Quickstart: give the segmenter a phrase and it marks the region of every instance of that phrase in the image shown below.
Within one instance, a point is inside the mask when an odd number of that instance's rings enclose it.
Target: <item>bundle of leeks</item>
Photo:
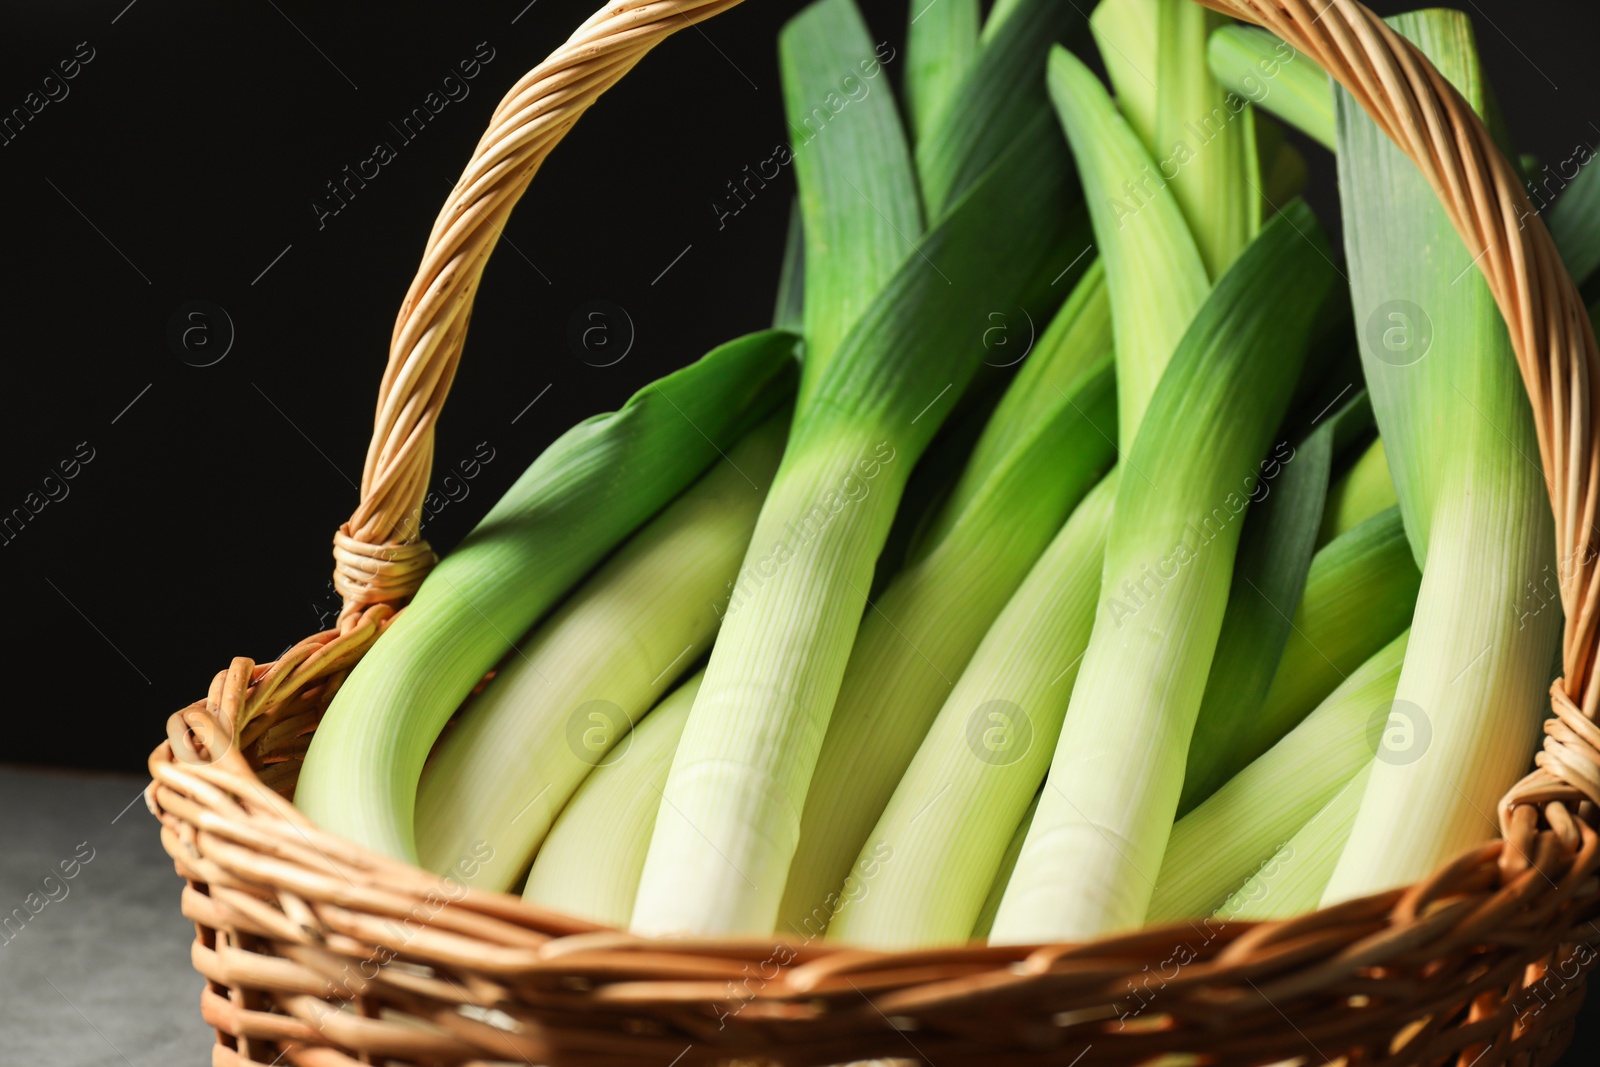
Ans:
[[[910,21],[900,106],[890,93],[852,91],[885,62],[852,0],[817,0],[786,26],[778,45],[799,191],[772,329],[733,341],[559,438],[434,573],[337,694],[308,751],[295,800],[313,819],[361,844],[442,872],[480,855],[473,883],[639,933],[822,936],[879,948],[1073,940],[1199,915],[1281,916],[1413,880],[1496,829],[1483,814],[1531,761],[1560,625],[1560,607],[1529,598],[1553,568],[1551,518],[1527,404],[1494,302],[1425,181],[1362,112],[1289,46],[1181,0],[1103,0],[1085,26],[1068,0],[1003,0],[982,20],[975,0],[942,0]],[[1476,108],[1490,99],[1465,16],[1437,9],[1394,19]],[[1342,256],[1295,193],[1307,164],[1274,115],[1338,155],[1345,241]],[[1550,222],[1575,274],[1600,266],[1600,199],[1587,172]],[[994,325],[1009,314],[1044,326],[1024,342]],[[1110,88],[1063,42],[1100,51]]]

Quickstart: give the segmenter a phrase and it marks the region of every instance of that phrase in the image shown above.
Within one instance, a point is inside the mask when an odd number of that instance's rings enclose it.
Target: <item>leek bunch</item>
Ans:
[[[864,311],[826,364],[807,363],[788,447],[762,512],[664,791],[631,925],[645,933],[765,933],[773,930],[799,836],[802,809],[866,601],[875,559],[882,548],[910,470],[984,358],[978,325],[995,308],[1027,303],[1029,293],[1067,245],[1069,192],[1064,153],[1041,121],[1030,123],[965,185],[962,176],[987,142],[981,136],[956,167],[934,166],[945,157],[931,147],[922,187],[936,221]],[[968,85],[989,76],[985,58],[1011,39],[1002,27],[968,73]],[[974,120],[953,104],[940,111],[942,122],[966,130]],[[1032,8],[1052,7],[1023,0],[1006,20],[1018,24]],[[835,49],[840,38],[814,32],[809,47]],[[975,107],[990,98],[976,91],[952,98]],[[1034,45],[1026,36],[1012,46],[1021,53]],[[936,129],[927,144],[945,145]]]
[[[912,5],[900,98],[854,0],[817,0],[786,25],[777,44],[797,184],[771,329],[732,341],[559,437],[444,561],[344,683],[310,743],[295,800],[314,820],[362,845],[443,872],[489,847],[470,881],[576,917],[645,934],[822,936],[871,949],[1067,941],[1201,916],[1277,918],[1416,879],[1492,832],[1495,799],[1531,762],[1559,628],[1550,515],[1537,444],[1503,323],[1466,249],[1418,172],[1318,67],[1264,31],[1229,24],[1189,0],[1103,0],[1087,21],[1111,85],[1061,42],[1082,18],[1070,0],[946,0]],[[1465,18],[1437,10],[1394,19],[1476,108],[1493,108]],[[1585,171],[1547,218],[1575,276],[1600,271],[1600,180]],[[1298,198],[1307,164],[1284,135],[1286,122],[1335,152],[1341,178],[1342,256]]]
[[[632,538],[505,659],[494,678],[474,697],[436,748],[418,786],[415,823],[418,856],[425,869],[448,870],[480,840],[494,849],[469,881],[486,889],[509,890],[527,868],[547,830],[590,770],[615,758],[613,747],[630,743],[629,731],[685,669],[703,656],[719,629],[721,602],[734,578],[783,449],[790,414],[785,409],[766,420]]]
[[[1292,205],[1253,240],[1211,293],[1158,378],[1147,421],[1122,426],[1130,445],[1112,517],[1094,622],[1039,805],[995,917],[992,936],[1003,941],[1075,938],[1140,922],[1177,804],[1185,757],[1207,674],[1222,631],[1244,508],[1261,480],[1256,468],[1296,389],[1312,324],[1330,284],[1315,225],[1303,205]],[[1204,89],[1171,90],[1157,82],[1153,134],[1159,139],[1183,107],[1215,99],[1204,65],[1204,38],[1164,9],[1156,11],[1158,51],[1168,56],[1177,47],[1192,55],[1178,70]],[[1058,50],[1049,71],[1053,97],[1076,150],[1084,114],[1106,114],[1100,85],[1080,62]],[[1234,161],[1231,184],[1214,185],[1210,201],[1255,204],[1248,164],[1224,140],[1213,160]],[[1149,301],[1135,297],[1130,277],[1125,319],[1117,319],[1118,352]],[[1227,229],[1208,230],[1213,265],[1227,263]],[[1097,235],[1105,242],[1126,220],[1096,215]],[[1266,291],[1288,280],[1289,298],[1266,299]],[[1148,470],[1160,471],[1164,486],[1151,481]],[[1119,64],[1107,59],[1115,83]]]

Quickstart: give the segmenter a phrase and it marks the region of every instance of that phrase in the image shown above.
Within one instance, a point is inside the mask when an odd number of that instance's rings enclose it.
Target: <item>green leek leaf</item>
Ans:
[[[1579,144],[1571,157],[1557,163],[1554,175],[1549,164],[1542,167],[1531,183],[1530,197],[1533,208],[1540,210],[1548,203],[1552,184],[1560,194],[1548,216],[1549,228],[1564,261],[1575,282],[1581,287],[1586,286],[1600,268],[1600,168],[1590,166],[1596,154],[1589,144]],[[1574,177],[1567,171],[1580,167]]]
[[[1388,468],[1383,443],[1381,438],[1375,440],[1337,480],[1330,489],[1322,527],[1318,534],[1317,547],[1321,547],[1372,516],[1397,505],[1397,499]]]
[[[1331,150],[1336,150],[1334,107],[1331,83],[1325,71],[1313,60],[1265,29],[1229,23],[1212,31],[1208,45],[1209,66],[1216,79],[1227,89],[1284,120]]]
[[[905,94],[913,132],[919,141],[934,127],[936,119],[958,92],[977,56],[979,43],[979,6],[976,0],[911,0],[906,45]]]
[[[1391,508],[1347,532],[1316,553],[1306,576],[1305,587],[1267,692],[1252,714],[1226,720],[1230,733],[1227,745],[1201,739],[1214,727],[1198,723],[1186,774],[1183,811],[1187,811],[1268,749],[1306,717],[1328,694],[1410,623],[1421,578],[1412,560],[1397,509]]]
[[[804,411],[845,334],[914,248],[922,232],[922,212],[910,153],[880,57],[853,0],[817,0],[786,24],[779,37],[780,69],[803,223],[806,354],[797,409]]]
[[[1159,68],[1160,8],[1158,0],[1100,0],[1089,19],[1091,30],[1122,115],[1148,153],[1156,153],[1156,120]]]
[[[915,156],[928,219],[938,220],[1016,140],[1032,134],[1024,132],[1047,110],[1041,76],[1049,48],[1083,20],[1072,0],[1018,0],[999,22],[992,18],[984,33],[979,52],[947,108],[940,111],[932,128],[919,136]]]
[[[1220,276],[1261,227],[1262,193],[1257,163],[1253,112],[1244,96],[1224,91],[1207,66],[1207,36],[1224,17],[1190,0],[1158,0],[1157,99],[1154,140],[1150,148],[1161,178],[1169,182],[1212,279]]]
[[[1051,54],[1048,71],[1049,92],[1075,156],[1106,273],[1116,340],[1119,446],[1126,453],[1169,359],[1210,288],[1203,262],[1170,188],[1155,175],[1148,153],[1091,70],[1068,51],[1057,47]]]
[[[804,243],[803,220],[798,198],[791,205],[790,215],[773,314],[773,328],[801,335],[804,329]]]

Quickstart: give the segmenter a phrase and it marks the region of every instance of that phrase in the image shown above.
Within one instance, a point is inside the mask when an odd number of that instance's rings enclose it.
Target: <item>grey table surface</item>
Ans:
[[[158,826],[142,802],[145,777],[2,767],[0,777],[0,916],[12,916],[0,935],[0,1064],[65,1066],[119,1064],[134,1067],[209,1064],[212,1033],[198,1014],[201,980],[188,961],[194,929],[179,911],[182,883],[159,843]],[[29,917],[24,925],[14,917],[16,908]]]
[[[157,825],[143,804],[144,777],[0,766],[0,918],[21,907],[29,918],[0,928],[0,1065],[33,1064],[55,1067],[120,1064],[130,1067],[199,1067],[209,1063],[213,1032],[201,1022],[198,1001],[202,983],[188,961],[193,929],[178,910],[182,886],[159,842]],[[1591,1067],[1599,1061],[1600,1000],[1592,1000],[1583,1010],[1576,1039],[1558,1067]]]

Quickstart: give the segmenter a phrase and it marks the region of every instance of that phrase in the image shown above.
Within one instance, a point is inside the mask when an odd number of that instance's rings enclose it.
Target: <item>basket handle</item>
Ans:
[[[1600,805],[1600,733],[1595,724],[1600,705],[1600,673],[1595,666],[1598,594],[1596,508],[1600,482],[1600,437],[1592,420],[1599,408],[1596,340],[1587,312],[1543,222],[1532,207],[1517,175],[1471,107],[1418,49],[1357,0],[1199,0],[1219,12],[1263,26],[1317,62],[1344,87],[1427,178],[1468,249],[1483,249],[1476,260],[1507,324],[1533,412],[1544,473],[1555,516],[1559,578],[1564,610],[1563,675],[1551,688],[1554,715],[1537,768],[1508,792],[1500,804],[1501,832],[1512,846],[1501,854],[1508,873],[1525,868],[1536,851],[1541,809],[1565,852],[1576,848],[1579,835],[1570,810],[1586,799]]]
[[[594,101],[664,38],[737,4],[740,0],[613,0],[587,20],[564,44],[516,83],[502,99],[435,222],[417,272],[397,315],[379,395],[372,437],[364,462],[359,504],[334,537],[334,584],[342,598],[341,631],[355,627],[364,609],[381,604],[400,605],[415,592],[437,558],[420,535],[420,513],[432,465],[435,423],[453,381],[481,275],[513,208],[547,155]]]

